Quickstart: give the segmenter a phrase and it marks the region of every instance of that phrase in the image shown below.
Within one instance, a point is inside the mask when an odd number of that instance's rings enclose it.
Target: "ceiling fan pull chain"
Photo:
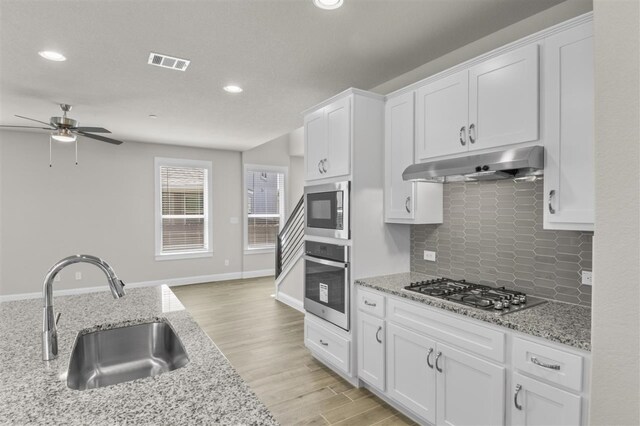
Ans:
[[[75,144],[75,164],[77,167],[78,163],[78,142],[76,137]]]
[[[52,138],[50,134],[49,147],[49,151],[50,157],[49,166],[51,169],[52,165]]]

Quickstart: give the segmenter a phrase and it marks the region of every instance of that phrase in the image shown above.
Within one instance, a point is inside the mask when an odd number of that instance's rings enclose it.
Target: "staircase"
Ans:
[[[278,235],[276,243],[275,288],[276,299],[293,307],[299,310],[303,310],[302,306],[303,282],[303,263],[301,260],[303,252],[304,238],[304,206],[303,197],[301,197],[284,226]]]

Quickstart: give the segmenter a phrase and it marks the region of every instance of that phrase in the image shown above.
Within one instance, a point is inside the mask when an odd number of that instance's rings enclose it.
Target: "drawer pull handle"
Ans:
[[[443,371],[439,366],[438,362],[440,357],[441,357],[442,353],[442,352],[439,351],[436,356],[435,361],[435,367],[438,372],[442,373]]]
[[[365,305],[373,307],[376,307],[377,305],[376,303],[368,302],[365,298],[364,303]]]
[[[522,406],[518,404],[518,395],[521,389],[522,389],[522,385],[518,384],[517,384],[515,389],[514,398],[514,404],[516,409],[521,410],[522,410]]]
[[[547,364],[540,361],[535,357],[531,357],[531,361],[532,363],[542,367],[545,368],[555,370],[560,370],[560,365],[554,364]]]
[[[321,338],[319,342],[321,343],[319,344],[322,344],[324,346],[328,346],[329,344],[328,342],[324,342]]]
[[[434,366],[430,361],[430,357],[434,350],[433,348],[430,348],[427,355],[427,359],[426,359],[428,367],[432,369],[434,368]]]
[[[382,326],[379,326],[379,327],[376,333],[376,339],[378,343],[382,343],[382,341],[379,336],[379,334],[382,330]]]

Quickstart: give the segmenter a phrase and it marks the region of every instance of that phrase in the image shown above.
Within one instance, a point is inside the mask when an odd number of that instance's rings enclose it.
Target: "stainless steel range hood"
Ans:
[[[495,152],[480,154],[471,154],[458,158],[432,161],[423,163],[414,164],[406,168],[403,174],[403,180],[407,181],[446,182],[510,179],[523,180],[534,180],[542,175],[544,166],[544,148],[540,145],[531,147],[511,148]]]

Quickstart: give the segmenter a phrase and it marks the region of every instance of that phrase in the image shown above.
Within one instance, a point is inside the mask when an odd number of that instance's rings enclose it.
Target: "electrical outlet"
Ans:
[[[432,261],[435,262],[436,260],[436,253],[435,251],[431,251],[425,250],[424,253],[424,260]]]
[[[586,285],[592,286],[593,284],[593,272],[591,271],[587,271],[583,270],[581,274],[582,276],[581,284]]]
[[[75,279],[77,280],[81,280],[82,278],[82,273],[80,272],[76,272],[75,275]]]
[[[230,262],[229,259],[225,259],[224,261],[224,265],[227,266],[229,266]]]

